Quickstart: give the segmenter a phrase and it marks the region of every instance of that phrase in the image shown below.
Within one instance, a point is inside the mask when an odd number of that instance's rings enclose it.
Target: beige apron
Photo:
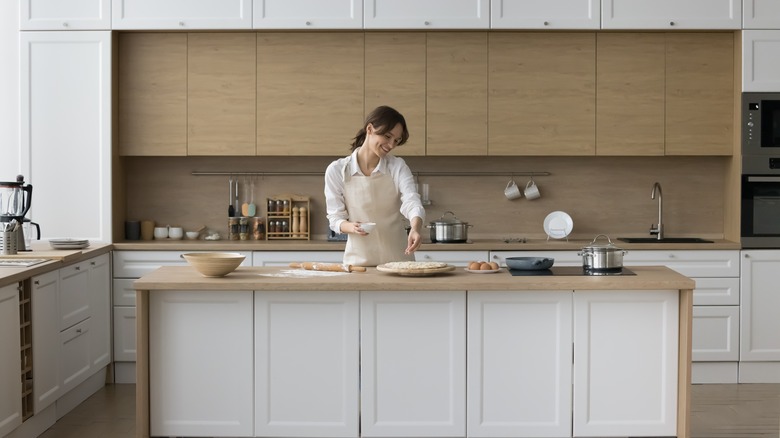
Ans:
[[[350,162],[345,167],[344,182],[344,196],[350,222],[376,222],[376,229],[365,236],[349,233],[344,254],[343,263],[361,266],[374,266],[395,261],[414,261],[414,255],[404,253],[408,244],[403,222],[403,216],[400,212],[400,197],[391,175],[378,173],[367,176],[352,176]]]

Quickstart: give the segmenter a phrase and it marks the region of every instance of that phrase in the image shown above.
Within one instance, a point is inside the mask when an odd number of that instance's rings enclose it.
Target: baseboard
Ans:
[[[738,383],[738,362],[692,362],[691,384],[733,384]]]
[[[121,384],[136,384],[136,362],[114,362],[114,383]]]
[[[57,419],[61,418],[103,387],[105,386],[106,376],[106,367],[103,368],[89,377],[83,382],[61,397],[55,402]]]
[[[780,362],[739,362],[739,383],[780,383]]]

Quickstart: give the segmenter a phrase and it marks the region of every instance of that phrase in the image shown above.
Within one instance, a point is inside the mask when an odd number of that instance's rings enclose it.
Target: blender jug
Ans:
[[[28,212],[31,206],[32,188],[32,184],[25,184],[23,175],[18,175],[15,182],[0,182],[0,222],[10,222],[14,220],[18,221],[20,224],[24,222],[24,217]],[[25,239],[22,231],[17,232],[18,250],[23,251],[28,250],[25,244]],[[38,235],[40,238],[40,231]]]

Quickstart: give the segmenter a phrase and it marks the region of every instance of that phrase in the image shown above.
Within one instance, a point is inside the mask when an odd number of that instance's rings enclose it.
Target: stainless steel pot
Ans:
[[[433,243],[462,243],[467,241],[468,237],[468,228],[472,226],[467,223],[460,220],[451,211],[447,211],[441,216],[439,220],[430,222],[428,226],[430,229],[430,238]],[[452,218],[444,218],[448,214],[452,215]]]
[[[613,244],[608,236],[601,234],[594,238],[590,245],[583,247],[581,252],[577,254],[583,257],[583,269],[586,271],[620,271],[623,267],[623,257],[627,252]],[[603,244],[597,244],[598,237],[605,237],[609,243]]]

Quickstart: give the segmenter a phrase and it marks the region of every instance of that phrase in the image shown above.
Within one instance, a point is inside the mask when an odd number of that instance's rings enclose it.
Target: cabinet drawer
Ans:
[[[118,278],[113,280],[113,306],[136,306],[136,292],[132,285],[135,279],[125,278]]]
[[[113,343],[114,361],[118,362],[125,361],[134,362],[136,359],[136,307],[114,307],[113,311],[114,321]]]
[[[739,305],[740,301],[740,286],[738,277],[728,278],[703,278],[694,278],[696,285],[693,294],[693,305],[723,306],[732,305]]]
[[[87,319],[66,330],[62,331],[60,335],[61,343],[60,376],[63,392],[66,392],[83,382],[89,375],[91,363],[90,354],[90,340],[91,319]]]
[[[739,306],[694,306],[693,311],[692,342],[692,361],[739,361]]]
[[[644,250],[640,251],[628,251],[623,262],[625,266],[637,266],[664,265],[688,277],[739,277],[740,270],[739,263],[739,251],[704,251],[692,250],[670,251]]]
[[[87,261],[73,265],[65,267],[60,270],[60,331],[68,328],[79,322],[83,321],[89,317],[91,313],[89,295],[89,265]]]
[[[115,251],[113,254],[114,278],[139,278],[148,273],[162,266],[186,266],[187,262],[181,256],[181,254],[193,252],[207,252],[205,251]],[[246,259],[242,262],[241,266],[251,266],[252,252],[238,252],[246,256]]]

